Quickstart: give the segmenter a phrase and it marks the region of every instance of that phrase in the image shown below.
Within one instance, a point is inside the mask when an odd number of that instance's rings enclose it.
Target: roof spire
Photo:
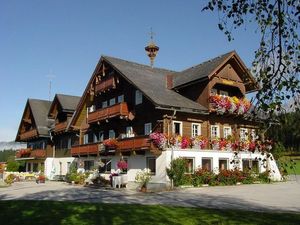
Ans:
[[[152,30],[152,26],[150,29],[150,40],[149,44],[145,47],[145,49],[149,58],[150,58],[150,64],[153,69],[154,61],[154,60],[159,50],[159,47],[155,44],[153,39],[154,33]]]

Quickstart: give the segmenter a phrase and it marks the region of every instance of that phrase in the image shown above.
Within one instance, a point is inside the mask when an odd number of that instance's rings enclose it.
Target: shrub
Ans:
[[[177,158],[171,161],[171,163],[170,168],[167,168],[167,174],[170,179],[173,180],[174,184],[174,186],[179,186],[184,184],[184,176],[186,165],[186,160],[182,158]]]
[[[8,161],[7,165],[6,170],[10,172],[18,172],[20,165],[18,162],[14,161]]]
[[[258,176],[258,180],[264,183],[270,183],[270,177],[269,179],[270,172],[269,171],[265,171],[265,172],[259,174]]]
[[[196,170],[192,176],[193,178],[193,185],[197,187],[197,186],[201,186],[203,184],[213,184],[215,180],[215,175],[211,172],[205,169],[200,168]]]
[[[152,178],[151,174],[149,169],[145,169],[142,171],[137,172],[135,179],[136,182],[140,183],[141,187],[143,188],[147,188],[147,184],[149,183]]]
[[[193,183],[193,179],[192,174],[184,174],[182,181],[183,185],[192,185]]]

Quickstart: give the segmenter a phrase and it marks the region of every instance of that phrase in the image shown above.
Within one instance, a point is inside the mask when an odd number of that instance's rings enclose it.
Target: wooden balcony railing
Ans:
[[[87,144],[83,145],[73,146],[71,149],[71,155],[74,156],[79,155],[96,154],[98,153],[99,145],[99,143],[93,143],[91,144]]]
[[[118,140],[116,149],[120,151],[129,151],[134,150],[149,149],[151,146],[151,142],[149,138],[145,136],[139,136],[137,137],[136,137],[125,139]]]
[[[109,89],[115,88],[116,86],[114,77],[111,77],[107,79],[102,81],[98,84],[96,84],[95,88],[95,92],[97,93],[105,91]]]
[[[38,159],[41,158],[45,158],[46,156],[46,150],[42,149],[36,149],[32,150],[31,148],[26,148],[28,149],[21,149],[16,152],[16,158],[34,158]]]
[[[20,134],[20,139],[21,141],[26,140],[30,138],[32,138],[38,135],[37,131],[36,129],[32,129],[34,130],[27,131]]]
[[[64,122],[63,122],[55,124],[54,132],[58,133],[57,132],[65,131],[65,130],[67,126],[67,121],[66,121]]]
[[[30,157],[39,158],[45,158],[46,156],[46,150],[42,149],[34,149],[36,150],[32,150],[30,156]]]
[[[129,115],[128,107],[126,102],[122,102],[112,106],[107,107],[107,108],[100,109],[94,112],[89,113],[88,116],[88,123],[91,123],[105,120],[113,117],[120,116],[125,116],[125,117]]]

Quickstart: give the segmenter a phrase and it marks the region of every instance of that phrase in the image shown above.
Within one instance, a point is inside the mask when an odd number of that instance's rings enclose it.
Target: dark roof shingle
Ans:
[[[215,69],[227,58],[232,54],[235,52],[233,51],[224,54],[217,57],[204,62],[195,66],[189,68],[180,72],[174,74],[173,77],[173,87],[175,88],[188,83],[208,77],[213,71]]]
[[[51,104],[51,102],[50,101],[35,99],[29,99],[28,102],[31,109],[36,126],[39,135],[45,136],[49,136],[49,127],[51,126],[51,122],[52,121],[48,120],[48,112],[50,108]]]
[[[193,112],[207,111],[207,108],[183,96],[172,90],[166,89],[166,75],[175,73],[172,71],[164,69],[156,68],[120,59],[107,56],[102,57],[117,70],[130,82],[134,85],[146,95],[152,102],[158,106],[163,107],[172,108],[179,108],[184,111]]]
[[[75,111],[78,104],[80,100],[80,97],[76,96],[67,95],[61,94],[56,94],[56,96],[61,105],[63,111]]]

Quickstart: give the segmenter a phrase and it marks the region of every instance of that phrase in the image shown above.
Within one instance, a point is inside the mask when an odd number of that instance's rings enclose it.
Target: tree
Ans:
[[[299,28],[300,14],[300,5],[299,0],[213,0],[208,0],[207,4],[201,11],[218,11],[219,17],[219,22],[218,27],[227,37],[229,41],[233,40],[232,31],[240,27],[248,22],[256,22],[259,28],[261,36],[260,44],[259,48],[255,51],[255,58],[252,64],[253,68],[253,72],[257,79],[261,87],[256,96],[257,103],[257,107],[271,113],[282,110],[283,103],[289,99],[300,96],[300,84],[299,80],[300,64]],[[295,100],[293,106],[299,107],[299,102]]]

